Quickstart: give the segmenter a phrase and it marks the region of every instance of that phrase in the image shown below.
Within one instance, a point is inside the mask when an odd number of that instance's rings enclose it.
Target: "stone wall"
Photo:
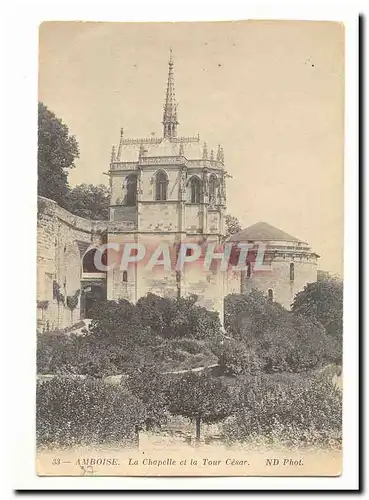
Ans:
[[[272,289],[273,295],[273,300],[283,305],[286,309],[290,309],[295,295],[301,291],[309,283],[317,281],[317,260],[312,255],[311,258],[295,258],[294,260],[279,258],[275,258],[271,263],[270,270],[252,272],[250,277],[247,276],[247,272],[229,272],[227,276],[227,293],[249,293],[254,287],[268,296],[268,291]],[[294,262],[294,280],[290,281],[290,264]]]
[[[108,225],[106,221],[92,221],[73,215],[59,206],[53,201],[39,196],[38,203],[37,236],[37,295],[38,307],[37,311],[38,327],[39,331],[65,328],[78,321],[80,317],[80,300],[73,313],[61,302],[54,298],[54,283],[58,284],[60,292],[64,297],[66,303],[66,297],[74,295],[77,290],[81,290],[81,258],[88,247],[92,245],[99,245],[102,241],[102,235]]]

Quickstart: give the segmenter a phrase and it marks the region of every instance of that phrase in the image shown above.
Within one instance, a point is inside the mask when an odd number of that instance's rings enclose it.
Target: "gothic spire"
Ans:
[[[170,57],[168,67],[168,78],[166,91],[166,95],[164,107],[163,121],[164,131],[164,137],[171,138],[176,137],[177,133],[178,120],[177,115],[177,105],[175,96],[174,81],[173,60],[172,53],[172,49],[170,49]]]

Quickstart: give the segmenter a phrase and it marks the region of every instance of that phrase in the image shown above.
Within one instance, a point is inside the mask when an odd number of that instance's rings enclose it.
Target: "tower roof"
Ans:
[[[172,51],[171,49],[168,65],[168,77],[164,104],[163,121],[163,127],[164,131],[163,136],[156,137],[153,131],[150,137],[130,138],[124,136],[123,128],[121,128],[119,141],[112,151],[110,159],[110,164],[116,164],[114,170],[120,170],[119,163],[135,163],[139,161],[143,158],[160,157],[185,157],[188,166],[194,166],[199,167],[200,165],[223,169],[224,167],[224,154],[223,149],[219,144],[216,156],[210,149],[210,158],[208,158],[207,145],[201,146],[199,133],[195,136],[182,136],[178,137],[177,132],[178,125],[177,106],[174,84],[174,65]]]
[[[233,235],[229,239],[229,241],[284,241],[299,242],[303,242],[303,241],[265,222],[258,222],[239,232]]]
[[[174,79],[174,71],[173,69],[174,65],[172,53],[172,49],[170,49],[170,56],[168,66],[168,76],[166,92],[166,96],[164,106],[163,120],[164,130],[164,137],[176,137],[176,128],[178,124],[177,113],[177,105],[175,96]]]

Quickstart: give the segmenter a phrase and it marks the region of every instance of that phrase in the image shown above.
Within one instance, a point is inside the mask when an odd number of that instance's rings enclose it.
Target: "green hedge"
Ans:
[[[290,380],[276,381],[275,377],[261,376],[252,377],[247,385],[241,388],[236,414],[224,424],[224,434],[227,441],[232,442],[246,442],[251,444],[270,445],[282,445],[290,447],[312,447],[335,448],[340,447],[341,443],[342,413],[342,391],[333,385],[331,373],[322,373],[307,380],[299,379],[294,374]]]
[[[54,445],[71,446],[77,444],[84,444],[118,442],[135,439],[135,426],[143,423],[145,419],[145,409],[143,404],[123,387],[109,385],[100,380],[92,378],[83,379],[74,377],[65,377],[59,376],[47,381],[39,381],[37,385],[37,421],[36,432],[38,445]]]

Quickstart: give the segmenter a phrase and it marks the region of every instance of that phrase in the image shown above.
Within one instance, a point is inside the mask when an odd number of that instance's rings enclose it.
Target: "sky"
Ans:
[[[80,147],[80,156],[69,176],[70,185],[84,183],[107,184],[111,146],[118,143],[121,126],[126,137],[162,136],[162,117],[168,68],[169,48],[173,50],[176,96],[178,101],[179,135],[188,136],[198,135],[207,143],[209,151],[220,143],[224,149],[226,169],[231,177],[227,182],[227,212],[239,218],[243,228],[260,221],[267,222],[309,243],[320,256],[319,268],[342,276],[343,254],[343,170],[344,136],[344,27],[341,23],[309,21],[238,21],[203,23],[113,23],[47,22],[40,25],[39,42],[39,97],[69,128],[71,134],[75,135]]]

